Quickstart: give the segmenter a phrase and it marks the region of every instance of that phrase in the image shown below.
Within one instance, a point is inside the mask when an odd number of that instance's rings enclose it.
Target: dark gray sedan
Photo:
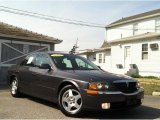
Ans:
[[[130,77],[118,75],[106,72],[100,69],[95,65],[89,61],[82,57],[71,54],[69,54],[58,52],[39,52],[28,55],[20,64],[11,67],[8,72],[8,78],[11,85],[11,95],[15,97],[19,97],[22,93],[30,95],[36,97],[48,100],[59,104],[61,110],[65,115],[70,116],[76,116],[81,114],[84,109],[94,109],[98,110],[109,109],[114,109],[135,107],[141,105],[144,94],[144,90],[140,87],[137,81]]]

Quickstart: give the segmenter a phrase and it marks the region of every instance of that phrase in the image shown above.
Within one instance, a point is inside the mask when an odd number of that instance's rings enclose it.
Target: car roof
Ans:
[[[73,55],[75,54],[71,54],[67,52],[59,51],[48,51],[44,52],[36,52],[31,54],[41,54],[39,53],[48,54],[60,54],[69,55]]]
[[[53,54],[60,54],[67,55],[71,55],[78,56],[76,54],[72,54],[67,52],[61,51],[48,51],[44,52],[35,52],[28,55],[37,54],[50,54],[48,55]]]
[[[48,51],[44,53],[53,54],[70,54],[68,52],[60,51]]]

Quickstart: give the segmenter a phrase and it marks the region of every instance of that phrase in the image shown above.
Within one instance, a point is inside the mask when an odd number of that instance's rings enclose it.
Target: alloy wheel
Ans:
[[[62,105],[64,109],[68,112],[72,114],[74,114],[81,109],[82,105],[82,99],[80,94],[78,90],[74,89],[69,89],[63,93],[62,97],[61,101],[62,99]]]

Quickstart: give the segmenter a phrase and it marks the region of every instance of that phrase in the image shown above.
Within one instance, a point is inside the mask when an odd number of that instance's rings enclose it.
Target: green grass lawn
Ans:
[[[156,91],[154,92],[160,92],[160,80],[158,79],[144,78],[136,78],[140,83],[143,88],[144,88],[145,94],[146,95],[152,95],[152,92]]]
[[[152,95],[153,90],[155,92],[160,92],[160,85],[150,84],[142,84],[140,85],[144,88],[145,94],[146,95]]]

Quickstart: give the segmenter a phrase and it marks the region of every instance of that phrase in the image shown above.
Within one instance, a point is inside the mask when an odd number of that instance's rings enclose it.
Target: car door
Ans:
[[[18,73],[19,71],[19,85],[22,92],[30,94],[31,92],[32,94],[31,87],[31,80],[33,79],[32,72],[33,67],[34,69],[35,63],[35,54],[34,54],[27,56],[22,62],[20,65],[19,69]]]
[[[58,80],[54,77],[54,73],[55,74],[53,69],[51,70],[42,68],[41,66],[44,64],[47,64],[53,67],[52,62],[51,64],[51,60],[48,55],[41,53],[40,53],[36,55],[35,64],[35,66],[32,70],[33,79],[32,80],[31,88],[35,95],[35,96],[45,99],[49,99],[47,100],[52,99],[53,101],[55,91],[56,83],[55,81]]]

